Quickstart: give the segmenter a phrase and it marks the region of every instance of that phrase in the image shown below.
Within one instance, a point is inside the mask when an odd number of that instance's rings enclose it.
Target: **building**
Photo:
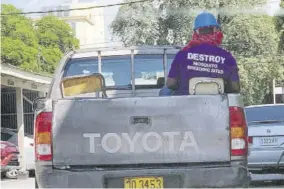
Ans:
[[[37,97],[41,96],[45,96],[48,91],[51,81],[51,77],[45,76],[38,74],[25,71],[17,67],[8,64],[2,63],[1,66],[1,127],[13,129],[17,129],[24,125],[25,129],[25,133],[32,135],[33,133],[34,113],[32,109],[33,100]]]
[[[97,4],[93,2],[87,3],[83,2],[79,0],[65,0],[62,4],[58,5],[48,6],[43,6],[41,11],[60,10],[62,11],[57,12],[49,13],[42,14],[42,16],[53,15],[65,21],[70,24],[75,35],[80,41],[80,48],[100,47],[104,47],[105,43],[105,32],[104,13],[104,9],[100,8],[80,10],[67,11],[63,11],[61,10],[84,8],[97,6]],[[40,17],[36,17],[38,18],[34,18],[35,21],[40,19]]]
[[[284,80],[281,81],[277,80],[275,81],[274,79],[273,84],[273,95],[274,103],[284,103]]]

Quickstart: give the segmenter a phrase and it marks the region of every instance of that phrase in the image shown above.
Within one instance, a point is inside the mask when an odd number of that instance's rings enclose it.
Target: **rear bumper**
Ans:
[[[164,176],[164,187],[169,188],[211,187],[246,187],[249,185],[250,179],[249,173],[246,167],[242,164],[237,164],[225,167],[201,167],[193,166],[189,167],[169,168],[143,169],[113,169],[101,170],[89,169],[72,171],[70,170],[56,170],[49,166],[44,166],[36,164],[36,177],[39,188],[123,188],[123,177],[136,176]]]
[[[256,151],[251,151],[249,156],[248,159],[248,165],[249,171],[261,173],[261,172],[266,173],[273,173],[284,172],[284,156],[283,151],[278,150],[276,151],[268,150],[270,151],[258,150],[254,150]]]

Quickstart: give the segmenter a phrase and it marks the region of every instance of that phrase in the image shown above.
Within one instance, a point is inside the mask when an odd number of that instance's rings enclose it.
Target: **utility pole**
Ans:
[[[20,169],[18,175],[18,179],[25,178],[23,179],[27,178],[28,174],[27,170],[26,172],[25,156],[24,135],[25,131],[24,126],[24,121],[23,102],[23,91],[21,87],[17,87],[16,89],[16,93],[17,115],[17,122],[18,140],[18,146],[20,154],[19,155],[19,159]]]
[[[217,20],[218,24],[222,25],[221,24],[221,9],[223,8],[224,4],[224,2],[218,2],[217,0],[218,6]]]
[[[276,104],[276,100],[275,87],[275,79],[273,79],[273,104]]]
[[[40,71],[41,59],[41,47],[39,47],[38,50],[38,60],[37,58],[38,66],[38,71]]]

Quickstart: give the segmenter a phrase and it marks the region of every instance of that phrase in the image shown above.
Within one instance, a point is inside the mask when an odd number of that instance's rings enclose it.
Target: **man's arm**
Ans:
[[[179,56],[180,52],[175,56],[175,57],[171,65],[170,71],[169,72],[166,84],[167,88],[168,88],[172,90],[176,90],[178,88],[178,84],[179,70],[179,62],[177,57]]]
[[[227,81],[227,86],[226,84],[225,89],[226,93],[240,93],[240,83],[236,81],[232,81],[231,80]]]
[[[226,85],[227,90],[225,90],[229,93],[240,93],[240,81],[237,64],[235,58],[232,57],[228,60],[230,61],[229,65],[231,66],[230,69],[229,78],[227,82],[227,87]]]

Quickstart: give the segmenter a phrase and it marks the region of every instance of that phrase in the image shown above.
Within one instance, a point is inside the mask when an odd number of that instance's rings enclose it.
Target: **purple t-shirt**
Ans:
[[[189,80],[194,77],[199,77],[222,78],[228,80],[235,81],[239,81],[238,69],[235,58],[227,51],[217,46],[208,44],[203,44],[191,47],[183,51],[179,51],[176,55],[171,66],[168,76],[170,78],[176,78],[179,82],[179,87],[175,94],[188,94],[189,88]]]

